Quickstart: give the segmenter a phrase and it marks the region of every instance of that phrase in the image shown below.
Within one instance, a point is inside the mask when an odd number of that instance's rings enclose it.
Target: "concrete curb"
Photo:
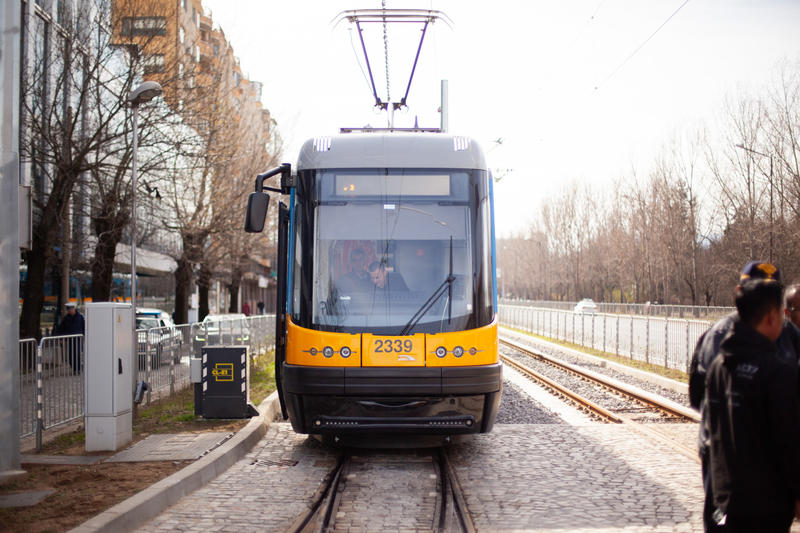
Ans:
[[[547,346],[555,350],[559,350],[592,363],[610,368],[625,374],[679,393],[688,394],[688,384],[644,371],[598,357],[550,342],[513,330],[508,330],[509,333],[522,334],[530,337],[530,342],[537,343]]]
[[[70,533],[111,532],[131,531],[144,524],[165,509],[179,501],[182,497],[198,489],[217,477],[250,451],[257,442],[265,435],[267,428],[280,409],[277,392],[274,392],[259,405],[258,410],[261,414],[253,419],[230,439],[207,455],[170,476],[141,491],[130,498],[99,514],[73,529]]]

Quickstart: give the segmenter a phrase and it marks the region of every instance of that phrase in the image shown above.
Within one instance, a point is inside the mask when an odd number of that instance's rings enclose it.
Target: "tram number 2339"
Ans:
[[[409,353],[413,351],[413,343],[411,340],[391,339],[374,339],[373,352],[378,353]]]

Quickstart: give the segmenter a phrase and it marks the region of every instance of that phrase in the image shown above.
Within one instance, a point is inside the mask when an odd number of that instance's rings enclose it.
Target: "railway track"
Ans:
[[[683,422],[700,422],[699,414],[692,409],[603,375],[537,352],[512,340],[500,337],[501,344],[560,370],[585,382],[603,388],[618,397],[624,398],[641,406],[643,410],[653,410],[665,417],[660,421]],[[676,451],[698,462],[696,449],[678,442],[671,436],[657,428],[658,424],[642,424],[624,411],[637,412],[636,408],[616,408],[603,406],[601,401],[592,400],[551,378],[529,367],[510,356],[501,354],[503,362],[528,377],[542,384],[548,389],[572,403],[582,410],[601,420],[611,423],[625,424],[635,430],[667,445]]]
[[[428,530],[443,533],[458,532],[471,533],[475,532],[458,480],[443,448],[416,452],[405,451],[394,454],[383,453],[344,451],[319,488],[309,509],[292,524],[288,531],[295,533],[322,533],[353,530],[380,530],[403,529]]]

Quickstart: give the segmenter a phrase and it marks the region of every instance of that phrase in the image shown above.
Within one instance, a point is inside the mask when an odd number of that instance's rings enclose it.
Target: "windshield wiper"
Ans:
[[[449,266],[449,272],[447,277],[426,301],[421,306],[401,331],[399,335],[408,335],[420,320],[446,291],[448,294],[448,319],[448,324],[451,320],[452,316],[452,286],[455,279],[453,272],[453,244],[451,235],[450,239]]]

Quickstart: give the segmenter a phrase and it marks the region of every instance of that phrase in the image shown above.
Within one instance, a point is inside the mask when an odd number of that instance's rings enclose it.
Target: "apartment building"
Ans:
[[[214,24],[211,14],[206,12],[200,0],[115,0],[113,7],[114,41],[140,56],[145,78],[158,81],[164,89],[164,99],[173,110],[184,118],[206,142],[204,147],[212,168],[202,170],[213,176],[241,176],[264,170],[259,166],[268,160],[267,148],[276,126],[261,102],[261,83],[247,79],[222,29]],[[212,287],[211,310],[241,309],[245,301],[252,310],[256,308],[258,302],[267,299],[268,260],[260,257],[244,260],[245,268],[238,268],[223,260],[215,264],[217,281]],[[236,195],[216,191],[207,199],[213,212],[216,203],[236,201]],[[240,284],[242,290],[237,294],[225,294],[222,286]],[[208,239],[226,239],[238,242],[239,236],[211,234]],[[229,255],[241,256],[240,250],[231,249]],[[231,296],[238,300],[231,305]]]
[[[31,336],[37,328],[50,329],[66,299],[86,301],[97,244],[97,199],[102,192],[97,185],[105,180],[124,190],[130,182],[130,110],[123,102],[128,90],[144,78],[164,82],[164,99],[173,115],[186,117],[185,124],[200,132],[211,123],[201,94],[212,86],[218,93],[217,109],[224,107],[247,134],[235,137],[252,137],[265,151],[276,126],[260,102],[260,84],[246,79],[222,30],[215,26],[199,0],[21,0],[22,87],[20,109],[20,184],[31,188],[33,211],[34,247],[43,234],[49,234],[40,250],[23,252],[20,280],[27,284],[30,262],[47,255],[36,285],[43,284],[45,297],[36,310],[23,311],[22,315],[41,314],[36,320],[21,320],[21,329]],[[139,296],[162,296],[174,289],[175,254],[181,249],[181,237],[163,221],[164,192],[141,174],[137,203],[137,267]],[[129,293],[129,253],[132,237],[127,226],[123,228],[116,252],[111,297],[125,299]],[[229,307],[224,288],[231,273],[219,270],[220,294],[212,296],[212,311]],[[90,144],[100,128],[115,129],[102,144]],[[253,286],[264,283],[262,265]],[[53,208],[51,200],[60,195],[66,199]],[[120,212],[127,207],[122,195],[120,199]],[[257,289],[253,300],[262,299]],[[64,181],[64,173],[73,173]]]

